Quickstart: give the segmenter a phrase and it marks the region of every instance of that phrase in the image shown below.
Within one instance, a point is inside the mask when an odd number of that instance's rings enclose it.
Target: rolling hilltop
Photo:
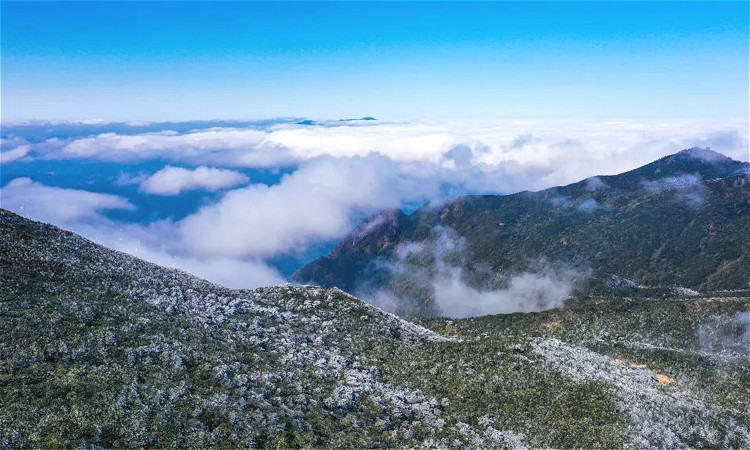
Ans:
[[[408,216],[399,210],[387,210],[365,220],[329,254],[301,268],[293,277],[295,281],[336,287],[368,297],[381,291],[396,299],[395,311],[408,318],[440,315],[444,312],[434,303],[435,281],[446,267],[459,272],[463,283],[480,291],[506,288],[514,275],[552,269],[572,272],[573,290],[588,294],[619,295],[673,295],[676,289],[706,292],[748,289],[750,278],[750,166],[707,149],[691,148],[620,175],[593,177],[570,185],[533,192],[522,192],[510,195],[486,195],[464,196],[440,205],[427,205]],[[420,272],[420,281],[409,275]]]
[[[646,299],[583,297],[569,300],[564,307],[538,313],[498,315],[464,320],[431,319],[418,326],[379,310],[339,290],[304,286],[285,286],[247,290],[232,290],[98,246],[72,233],[0,209],[0,447],[224,447],[289,448],[464,447],[743,448],[750,446],[750,379],[748,349],[750,342],[750,299],[741,297]]]

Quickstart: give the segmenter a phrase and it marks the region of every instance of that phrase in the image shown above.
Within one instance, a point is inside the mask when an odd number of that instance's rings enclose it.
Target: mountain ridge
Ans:
[[[705,291],[748,288],[748,277],[741,268],[750,262],[750,233],[748,209],[750,198],[750,164],[734,160],[708,149],[690,148],[619,175],[591,177],[575,183],[534,192],[526,191],[505,195],[467,195],[438,205],[426,205],[410,215],[391,210],[376,214],[366,219],[329,254],[304,266],[292,276],[294,281],[333,286],[364,295],[371,286],[387,289],[396,277],[383,267],[402,261],[401,250],[406,244],[433,241],[436,227],[447,227],[466,242],[463,270],[470,285],[480,289],[492,289],[503,284],[490,279],[495,274],[523,273],[542,260],[555,264],[565,264],[592,270],[594,277],[617,276],[632,280],[638,285],[682,287]],[[492,276],[477,274],[479,265]],[[427,315],[440,313],[427,305]],[[431,300],[422,295],[421,302],[429,304]]]

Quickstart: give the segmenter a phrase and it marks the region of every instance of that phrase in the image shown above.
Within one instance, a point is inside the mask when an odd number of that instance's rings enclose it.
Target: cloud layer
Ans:
[[[393,123],[370,121],[338,122],[309,125],[275,121],[264,124],[159,124],[96,124],[90,133],[81,131],[80,125],[55,124],[54,133],[44,134],[49,125],[22,128],[29,133],[2,136],[0,158],[5,173],[25,164],[42,163],[46,169],[65,162],[114,162],[123,166],[119,184],[139,184],[140,193],[130,185],[123,195],[54,187],[54,178],[19,178],[2,187],[2,207],[75,230],[102,243],[159,263],[179,267],[228,285],[245,287],[279,283],[283,278],[267,262],[335,241],[349,232],[359,218],[384,208],[414,206],[471,193],[509,193],[524,190],[536,190],[586,179],[586,188],[592,191],[608,188],[597,175],[621,173],[685,148],[707,145],[736,159],[748,160],[747,121],[740,120],[721,121],[611,122],[519,121],[459,121]],[[439,279],[432,278],[443,293],[438,300],[450,312],[455,299],[472,299],[480,312],[502,312],[498,304],[521,308],[539,295],[533,286],[542,286],[554,300],[566,292],[566,275],[554,271],[521,278],[491,289],[477,289],[463,284],[461,274],[447,268]],[[186,198],[199,198],[186,214],[157,216],[185,218],[137,223],[109,219],[101,212],[163,207]],[[689,203],[701,201],[700,183],[687,178],[646,184],[644,188],[679,196]],[[258,183],[239,172],[252,167],[290,173],[269,184]],[[603,207],[593,200],[573,206],[585,213]],[[145,172],[132,166],[149,163]],[[85,170],[95,170],[96,165],[80,165]],[[567,198],[552,199],[565,206]],[[155,200],[151,194],[166,196]]]
[[[725,121],[621,122],[508,121],[434,122],[390,123],[384,122],[340,122],[311,126],[283,123],[261,128],[214,127],[182,132],[166,130],[136,134],[102,133],[91,136],[68,138],[54,137],[31,145],[18,139],[13,142],[3,142],[3,153],[25,144],[30,146],[30,155],[35,158],[89,158],[114,161],[131,161],[158,158],[184,163],[242,167],[271,167],[296,164],[322,156],[337,158],[364,157],[375,154],[400,163],[416,162],[436,164],[451,168],[506,166],[509,172],[519,176],[533,171],[544,178],[539,182],[557,184],[577,181],[592,175],[618,173],[682,149],[697,146],[712,148],[736,159],[748,160],[747,122],[742,120]],[[455,159],[455,148],[467,149],[462,158]]]

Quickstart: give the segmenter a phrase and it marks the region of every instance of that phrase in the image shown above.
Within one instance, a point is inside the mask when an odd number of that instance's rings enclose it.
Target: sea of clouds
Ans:
[[[638,122],[634,121],[581,122],[567,121],[452,121],[436,122],[332,121],[301,124],[295,119],[266,121],[161,123],[39,122],[4,124],[0,146],[0,205],[19,214],[70,229],[103,244],[163,265],[174,266],[231,287],[253,287],[284,282],[289,269],[278,262],[290,256],[297,265],[329,249],[331,244],[351,231],[360,218],[385,208],[409,208],[469,193],[509,193],[566,184],[594,176],[621,173],[688,147],[709,147],[738,160],[748,160],[747,120]],[[446,294],[463,288],[450,270],[447,277],[436,281]],[[691,183],[690,179],[649,183],[647,189],[668,189],[675,183]],[[476,292],[478,309],[494,311],[483,293]],[[533,283],[508,284],[509,293]],[[547,275],[546,280],[558,284],[557,274]],[[599,205],[581,205],[582,214]],[[594,177],[590,189],[601,188]],[[701,194],[698,186],[688,201]]]

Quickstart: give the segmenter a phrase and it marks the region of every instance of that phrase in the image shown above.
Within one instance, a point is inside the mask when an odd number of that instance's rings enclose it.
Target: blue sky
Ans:
[[[185,120],[223,118],[307,117],[328,118],[372,116],[388,119],[510,119],[715,118],[748,117],[748,2],[507,3],[207,3],[3,2],[2,7],[2,121],[33,119]]]

